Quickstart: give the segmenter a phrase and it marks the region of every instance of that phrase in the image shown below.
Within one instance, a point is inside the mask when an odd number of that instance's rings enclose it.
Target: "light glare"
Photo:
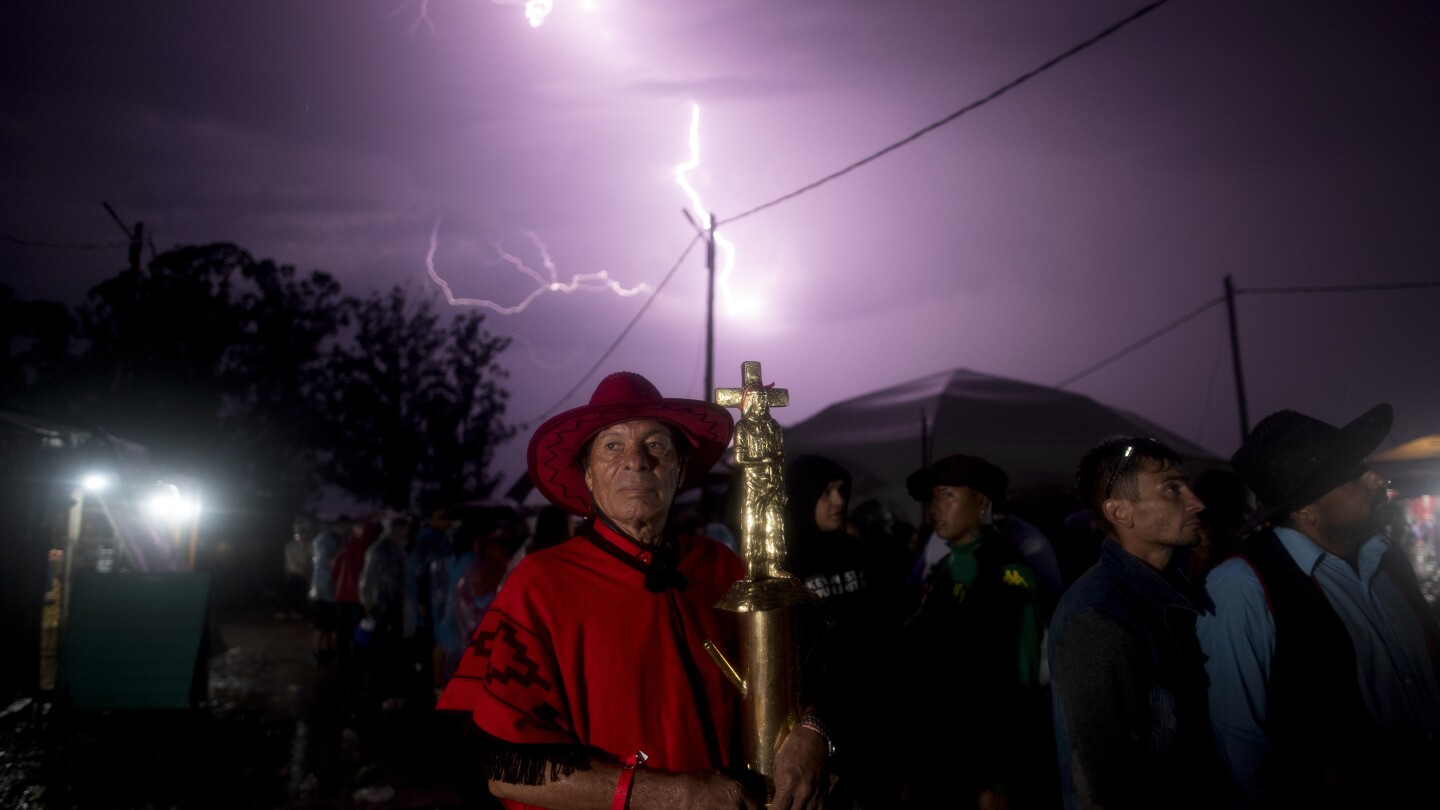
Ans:
[[[194,519],[199,513],[198,501],[182,496],[174,485],[161,485],[161,488],[146,501],[146,511],[153,518],[174,523]]]
[[[109,486],[111,482],[109,477],[100,473],[89,473],[82,477],[81,484],[84,489],[91,492],[100,492],[106,490]]]

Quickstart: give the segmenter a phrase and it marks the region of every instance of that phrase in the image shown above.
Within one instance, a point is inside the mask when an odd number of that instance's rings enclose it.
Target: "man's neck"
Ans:
[[[957,538],[946,541],[947,545],[954,547],[962,547],[967,546],[977,541],[981,536],[981,528],[977,528]]]
[[[1175,549],[1170,546],[1144,542],[1139,540],[1112,535],[1110,539],[1118,544],[1125,552],[1147,564],[1158,571],[1163,571],[1170,563],[1173,557]]]
[[[1293,526],[1294,529],[1311,540],[1325,552],[1346,562],[1353,569],[1358,570],[1359,549],[1368,538],[1336,537],[1314,526],[1303,527]]]
[[[607,516],[611,526],[628,538],[642,545],[656,545],[660,543],[663,537],[664,529],[664,521],[663,516],[658,520],[645,518],[623,521]]]

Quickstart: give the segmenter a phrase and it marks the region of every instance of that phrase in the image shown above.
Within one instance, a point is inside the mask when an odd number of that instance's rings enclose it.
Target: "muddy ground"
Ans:
[[[164,712],[67,712],[41,694],[0,709],[0,807],[33,810],[166,810],[192,808],[455,808],[490,810],[495,802],[467,777],[463,716],[433,711],[433,697],[421,693],[401,706],[367,706],[336,663],[316,660],[310,623],[301,615],[256,608],[217,618],[209,662],[207,700],[188,710]]]

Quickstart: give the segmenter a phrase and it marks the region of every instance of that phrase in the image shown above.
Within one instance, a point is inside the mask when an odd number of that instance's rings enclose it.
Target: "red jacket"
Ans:
[[[334,601],[338,603],[359,604],[359,578],[364,565],[366,551],[381,533],[381,526],[377,523],[370,523],[365,526],[360,535],[351,537],[341,548],[332,562],[331,572],[334,589]]]
[[[687,584],[652,593],[645,586],[646,574],[581,536],[526,556],[511,573],[487,612],[436,708],[469,711],[483,731],[512,743],[554,743],[593,746],[622,759],[640,748],[649,755],[651,768],[682,771],[719,768],[730,765],[737,741],[740,696],[703,649],[703,642],[712,639],[731,661],[736,661],[736,614],[712,607],[745,570],[736,554],[712,539],[681,536],[678,568]],[[598,532],[620,552],[648,562],[648,550],[599,526]],[[505,802],[507,808],[525,807],[521,803]]]

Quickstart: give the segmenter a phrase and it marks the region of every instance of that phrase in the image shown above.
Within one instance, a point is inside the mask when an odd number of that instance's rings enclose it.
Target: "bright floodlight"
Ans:
[[[91,473],[84,476],[81,481],[82,487],[88,491],[95,492],[99,492],[108,488],[111,482],[109,477],[100,473]]]
[[[146,510],[154,518],[178,523],[182,521],[192,519],[198,515],[199,509],[198,502],[182,496],[174,485],[163,485],[146,501]]]

